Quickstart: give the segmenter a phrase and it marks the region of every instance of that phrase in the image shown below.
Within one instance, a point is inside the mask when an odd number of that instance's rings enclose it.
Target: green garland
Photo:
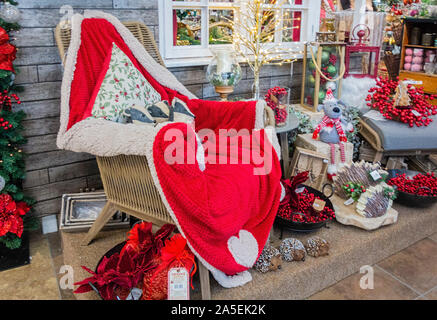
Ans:
[[[7,131],[2,127],[0,127],[0,175],[5,181],[5,187],[0,192],[5,194],[9,194],[15,201],[24,201],[31,207],[35,202],[32,198],[25,196],[22,185],[26,175],[25,160],[25,155],[21,148],[26,142],[23,133],[24,128],[22,123],[27,115],[22,111],[13,112],[6,103],[0,106],[0,123],[7,122],[9,127]],[[15,73],[5,70],[0,70],[0,90],[3,94],[8,95],[13,92],[19,92],[21,88],[14,85]],[[9,233],[0,238],[0,242],[10,249],[18,249],[21,245],[21,238],[11,233]],[[27,213],[23,218],[24,230],[33,230],[38,228],[38,220]],[[8,32],[21,29],[19,23],[9,23],[0,18],[0,26]],[[4,0],[0,2],[7,2],[13,5],[17,5],[17,2],[10,0]]]

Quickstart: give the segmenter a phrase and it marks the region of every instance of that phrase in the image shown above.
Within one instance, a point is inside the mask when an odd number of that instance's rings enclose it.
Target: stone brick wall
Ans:
[[[81,12],[85,9],[97,9],[113,14],[123,21],[141,21],[150,27],[158,41],[158,0],[19,0],[19,6],[22,16],[20,23],[23,27],[15,36],[15,43],[19,48],[16,63],[20,70],[15,83],[22,85],[25,90],[20,96],[23,103],[15,108],[24,110],[28,116],[24,122],[25,132],[28,142],[24,148],[27,155],[27,177],[24,184],[25,191],[36,199],[35,211],[38,216],[58,213],[60,209],[60,197],[65,193],[77,192],[86,188],[101,188],[101,182],[94,157],[90,155],[58,150],[56,146],[56,136],[59,126],[59,111],[62,70],[61,62],[55,43],[53,30],[64,14],[60,12],[61,5],[71,5],[75,12]],[[280,67],[272,66],[265,67],[262,72],[261,86],[263,91],[276,85],[293,87],[293,100],[298,100],[301,75],[301,63],[295,63],[293,81],[290,76],[290,67],[286,65]],[[213,99],[217,98],[213,87],[205,80],[205,67],[196,67],[172,68],[171,70],[181,82],[198,97]],[[243,66],[243,79],[236,89],[235,95],[244,98],[250,96],[253,76],[247,66]]]

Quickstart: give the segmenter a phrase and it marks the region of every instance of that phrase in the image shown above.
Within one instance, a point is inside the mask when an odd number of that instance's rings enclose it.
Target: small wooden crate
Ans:
[[[292,161],[292,166],[291,164],[292,171],[291,176],[294,176],[302,172],[309,171],[309,180],[305,184],[318,190],[321,190],[324,183],[326,181],[328,165],[329,162],[325,155],[318,153],[314,151],[296,147]]]

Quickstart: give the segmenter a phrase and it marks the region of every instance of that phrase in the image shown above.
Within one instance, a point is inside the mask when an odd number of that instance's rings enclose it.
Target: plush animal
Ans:
[[[262,273],[265,273],[269,271],[275,271],[279,269],[281,269],[282,263],[281,252],[280,254],[279,250],[269,244],[267,244],[264,248],[260,256],[254,266],[254,269]]]
[[[342,108],[345,106],[335,98],[331,89],[328,90],[324,103],[318,106],[318,111],[324,111],[325,116],[315,130],[313,134],[313,139],[317,139],[320,135],[320,141],[324,142],[330,145],[331,149],[331,163],[328,167],[328,177],[331,181],[337,172],[337,167],[335,161],[335,146],[337,143],[340,147],[341,159],[341,167],[345,164],[346,159],[345,154],[345,148],[343,143],[348,141],[346,135],[346,131],[353,132],[354,130],[353,125],[347,122],[342,113]]]
[[[304,246],[302,242],[294,238],[288,238],[283,240],[279,248],[282,258],[282,260],[290,262],[293,261],[305,261],[306,255],[306,251]]]
[[[308,239],[305,246],[308,255],[309,255],[313,257],[318,257],[325,256],[329,254],[330,245],[329,242],[319,237],[315,237]]]
[[[175,97],[172,102],[172,106],[174,114],[174,121],[177,122],[191,123],[193,122],[195,118],[194,114],[190,111],[186,103],[180,99],[176,97]]]
[[[172,122],[174,119],[174,114],[173,107],[165,100],[164,100],[151,105],[150,105],[146,107],[151,116],[152,116],[157,123],[160,123],[168,121]]]
[[[145,107],[140,106],[136,106],[134,105],[124,110],[123,116],[126,120],[126,123],[142,124],[155,126],[156,122],[152,116]]]

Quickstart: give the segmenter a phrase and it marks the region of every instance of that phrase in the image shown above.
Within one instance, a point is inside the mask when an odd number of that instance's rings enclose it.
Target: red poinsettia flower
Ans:
[[[121,288],[129,290],[137,286],[139,282],[143,279],[144,274],[158,267],[155,263],[155,257],[164,245],[164,242],[174,230],[175,226],[171,225],[165,225],[153,236],[151,223],[142,222],[135,225],[129,233],[127,241],[120,253],[117,253],[108,258],[105,256],[95,272],[86,267],[82,266],[83,269],[92,274],[92,276],[74,284],[79,286],[73,293],[84,293],[93,290],[93,287],[97,289],[104,300],[111,300],[116,299],[115,288]]]
[[[23,232],[23,223],[22,216],[29,212],[30,209],[26,203],[22,202],[15,202],[11,196],[6,194],[0,194],[0,238],[8,233],[14,233],[20,238]]]
[[[14,68],[13,67],[13,62],[15,59],[17,50],[15,46],[9,43],[9,37],[7,33],[4,29],[0,27],[0,69],[15,72]]]

